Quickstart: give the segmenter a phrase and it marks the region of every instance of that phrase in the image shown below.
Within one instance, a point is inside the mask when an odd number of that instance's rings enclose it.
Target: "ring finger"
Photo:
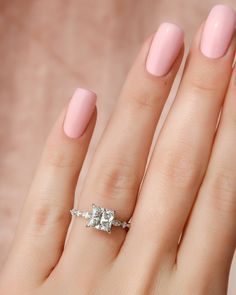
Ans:
[[[143,265],[148,264],[150,272],[157,270],[156,263],[160,263],[160,259],[168,261],[168,265],[174,266],[179,239],[189,214],[205,172],[210,155],[216,127],[219,114],[230,78],[235,51],[235,40],[233,36],[235,21],[235,15],[233,10],[220,4],[212,10],[204,26],[202,26],[194,41],[186,66],[179,90],[175,101],[159,137],[146,175],[132,221],[132,226],[126,238],[121,259],[126,259],[129,254],[130,267],[128,271],[132,271],[132,264],[135,269],[140,268],[141,276],[147,270]],[[137,262],[137,254],[141,257]],[[140,239],[144,242],[139,243]]]
[[[163,23],[153,39],[149,38],[143,47],[129,74],[114,112],[107,127],[97,150],[85,182],[84,188],[79,199],[79,209],[84,210],[89,210],[92,203],[107,208],[116,210],[119,219],[128,220],[131,216],[135,203],[140,183],[142,179],[157,122],[169,92],[182,58],[183,34],[182,30],[173,24]],[[96,263],[106,263],[116,255],[125,236],[125,231],[118,228],[110,235],[90,229],[86,229],[84,221],[77,219],[74,223],[61,263],[69,263],[71,268],[71,259],[76,268],[75,260],[84,265],[90,265]],[[171,47],[165,61],[161,63],[162,52]],[[152,40],[150,51],[149,48]]]

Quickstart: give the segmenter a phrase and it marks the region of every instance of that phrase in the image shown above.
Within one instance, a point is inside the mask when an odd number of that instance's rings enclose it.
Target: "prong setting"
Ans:
[[[129,228],[130,224],[128,222],[122,221],[115,219],[115,211],[92,204],[92,210],[90,211],[81,211],[77,209],[74,209],[70,210],[71,215],[74,216],[78,217],[82,217],[88,220],[86,227],[94,228],[100,230],[100,231],[104,231],[110,234],[112,226],[121,227],[124,229]]]

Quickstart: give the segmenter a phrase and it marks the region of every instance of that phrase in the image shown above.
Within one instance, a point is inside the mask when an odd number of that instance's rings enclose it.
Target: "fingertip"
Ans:
[[[150,49],[147,56],[146,65],[146,70],[152,75],[160,77],[165,76],[169,72],[173,65],[183,45],[184,41],[184,31],[177,25],[173,23],[163,22],[159,27],[155,34],[150,46]]]
[[[90,120],[95,108],[97,97],[95,93],[87,89],[81,88],[77,88],[72,97],[69,103],[65,117],[63,128],[64,132],[67,137],[72,139],[76,139],[82,136]]]

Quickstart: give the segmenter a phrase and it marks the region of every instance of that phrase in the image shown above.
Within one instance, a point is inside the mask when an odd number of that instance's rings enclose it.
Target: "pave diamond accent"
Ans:
[[[112,223],[115,217],[115,211],[100,207],[93,204],[92,207],[92,214],[87,224],[88,227],[93,227],[100,230],[105,231],[109,233],[111,232]]]
[[[79,216],[78,213],[79,211],[77,209],[74,209],[70,210],[71,215],[74,216]]]

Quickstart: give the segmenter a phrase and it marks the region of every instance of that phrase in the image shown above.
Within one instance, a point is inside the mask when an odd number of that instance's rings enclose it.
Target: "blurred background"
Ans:
[[[11,243],[24,199],[31,181],[47,135],[56,117],[77,86],[87,87],[98,93],[98,120],[96,132],[93,138],[89,155],[93,153],[95,146],[110,115],[128,70],[144,39],[157,28],[162,21],[170,21],[179,24],[186,32],[186,47],[188,48],[194,33],[207,14],[212,5],[220,3],[217,1],[209,0],[202,1],[196,0],[101,0],[97,1],[91,0],[0,0],[0,131],[0,266],[4,261]],[[232,268],[228,295],[236,295],[236,260]],[[236,8],[236,0],[229,0],[220,2]],[[168,101],[167,110],[175,94],[177,82]],[[89,156],[85,165],[88,166],[91,156]]]

